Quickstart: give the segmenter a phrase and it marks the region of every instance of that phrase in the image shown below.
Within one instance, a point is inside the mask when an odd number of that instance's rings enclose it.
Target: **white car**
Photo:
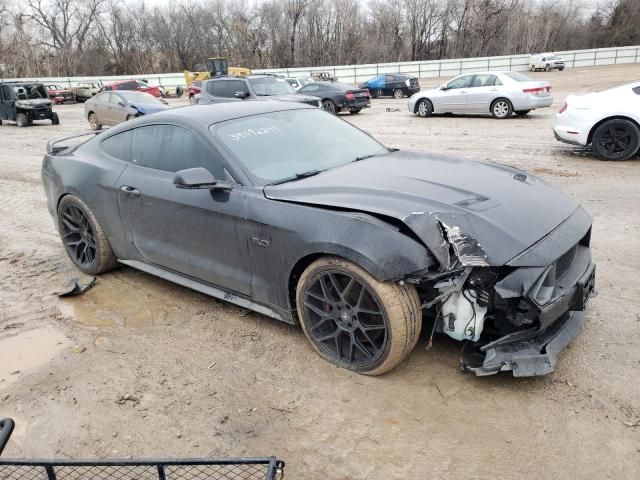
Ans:
[[[640,147],[640,81],[598,92],[582,95],[570,95],[557,115],[557,123],[553,130],[557,140],[567,143],[585,146],[591,144],[594,152],[601,160],[627,160],[637,153]]]
[[[408,111],[423,117],[427,117],[434,113],[490,114],[499,119],[504,119],[509,117],[514,113],[518,115],[527,115],[532,109],[548,107],[554,102],[550,92],[552,87],[548,81],[537,81],[530,78],[523,73],[510,71],[495,71],[493,72],[479,72],[460,75],[437,88],[419,92],[411,96],[408,103]]]
[[[560,71],[564,70],[565,66],[565,62],[563,58],[559,56],[552,53],[545,53],[541,54],[531,55],[529,61],[529,71],[543,70],[548,71],[555,69]]]
[[[307,84],[313,81],[314,80],[308,77],[286,77],[285,79],[296,91],[298,90]]]

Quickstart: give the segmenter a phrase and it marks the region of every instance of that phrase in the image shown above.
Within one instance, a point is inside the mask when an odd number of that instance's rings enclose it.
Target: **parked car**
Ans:
[[[299,95],[308,95],[320,98],[322,108],[329,113],[336,114],[342,111],[347,111],[353,114],[357,114],[364,108],[370,108],[370,95],[368,89],[361,89],[348,84],[337,82],[323,82],[311,82],[297,90]]]
[[[68,102],[75,101],[75,97],[71,89],[62,86],[57,84],[50,84],[46,86],[47,94],[52,101],[57,104],[60,104]]]
[[[143,92],[148,93],[158,98],[162,96],[160,89],[156,86],[150,86],[145,82],[138,80],[123,80],[104,85],[100,90],[101,92],[104,91],[127,90]]]
[[[320,106],[320,99],[314,96],[298,95],[291,85],[283,78],[270,75],[251,75],[242,77],[220,77],[203,81],[200,93],[195,95],[196,104],[206,104],[243,101],[244,100],[254,100],[275,99],[283,101],[306,103],[318,107]]]
[[[533,109],[548,107],[552,104],[551,85],[548,81],[536,81],[519,72],[507,71],[503,72],[480,72],[460,75],[437,88],[421,92],[412,96],[409,100],[408,107],[409,111],[423,117],[428,117],[433,113],[490,114],[495,118],[502,119],[508,118],[514,113],[521,116],[526,115]]]
[[[86,82],[84,83],[79,83],[76,87],[72,87],[71,90],[74,95],[76,100],[80,102],[83,102],[91,98],[97,94],[101,87],[101,84],[97,83]]]
[[[529,70],[531,71],[544,70],[548,72],[554,69],[561,71],[565,69],[565,63],[563,58],[559,56],[552,53],[545,53],[541,54],[531,55],[529,61]]]
[[[387,372],[406,358],[419,340],[423,316],[451,338],[466,341],[467,368],[482,376],[512,369],[514,376],[542,375],[554,370],[558,354],[581,329],[596,274],[590,251],[591,217],[579,204],[540,178],[509,166],[389,149],[348,122],[301,103],[264,100],[172,109],[122,124],[75,147],[63,148],[50,141],[41,169],[48,207],[70,260],[85,274],[96,275],[114,268],[118,262],[289,323],[300,323],[313,348],[323,357],[341,367],[373,376]]]
[[[553,130],[557,140],[567,143],[584,146],[591,145],[593,150],[597,157],[603,160],[626,160],[637,154],[640,148],[640,82],[632,83],[585,95],[569,95],[564,104],[557,115],[556,125]]]
[[[100,93],[86,102],[84,107],[85,117],[88,121],[92,130],[100,130],[103,125],[115,125],[132,119],[140,116],[152,114],[168,108],[166,104],[159,100],[155,97],[147,93],[134,91],[105,91]]]
[[[59,125],[59,117],[52,109],[52,102],[49,97],[44,85],[40,83],[30,83],[12,82],[10,83],[0,83],[0,126],[5,121],[15,122],[20,127],[25,127],[31,124],[35,121],[49,119],[53,125]]]
[[[296,90],[298,90],[307,84],[313,81],[315,81],[314,80],[308,77],[285,77],[285,80]]]
[[[420,91],[420,87],[418,78],[414,76],[399,73],[397,74],[385,74],[374,77],[365,82],[361,83],[358,87],[369,89],[373,98],[390,95],[397,99],[412,95]]]

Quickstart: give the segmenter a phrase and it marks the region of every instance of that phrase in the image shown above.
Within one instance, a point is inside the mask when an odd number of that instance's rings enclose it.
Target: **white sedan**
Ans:
[[[535,108],[549,107],[553,101],[550,82],[544,81],[537,81],[520,72],[504,71],[502,72],[479,72],[461,75],[435,89],[420,92],[411,96],[408,103],[409,111],[422,117],[427,117],[434,113],[490,114],[494,117],[500,119],[508,118],[514,113],[518,115],[525,115]]]
[[[557,140],[567,143],[585,146],[591,144],[594,152],[601,160],[627,160],[637,153],[640,147],[640,82],[632,83],[585,95],[569,95],[557,116],[557,123],[553,130]]]

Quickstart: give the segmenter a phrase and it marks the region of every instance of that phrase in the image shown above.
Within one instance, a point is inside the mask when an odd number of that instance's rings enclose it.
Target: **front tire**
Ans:
[[[60,123],[58,114],[55,112],[53,112],[51,117],[51,121],[52,125],[59,125],[59,123]]]
[[[405,359],[417,344],[422,324],[422,314],[419,297],[414,285],[378,281],[362,268],[346,260],[336,257],[323,257],[312,263],[303,273],[298,283],[296,294],[298,317],[306,336],[318,354],[335,365],[366,375],[380,375],[389,371]]]
[[[504,119],[508,118],[512,115],[513,111],[513,107],[511,103],[508,99],[504,98],[497,98],[491,105],[491,113],[494,118],[499,119]]]
[[[113,269],[117,264],[117,259],[103,230],[95,216],[86,204],[76,196],[66,195],[60,202],[58,208],[58,229],[66,252],[73,263],[82,272],[89,275],[97,275]]]
[[[637,125],[628,120],[622,119],[614,119],[605,122],[597,127],[592,138],[592,148],[597,157],[603,160],[626,160],[634,156],[638,151],[640,147],[640,130]]]
[[[433,112],[433,107],[431,103],[428,99],[421,99],[418,103],[416,107],[416,112],[420,117],[425,118],[430,116]]]
[[[545,67],[545,71],[548,72],[551,70],[551,67],[548,63]]]
[[[395,89],[393,92],[393,97],[396,99],[400,99],[404,98],[404,91],[401,89]]]
[[[16,116],[16,123],[18,127],[27,127],[29,123],[27,115],[23,113],[18,113]]]
[[[327,99],[322,101],[322,109],[327,112],[335,115],[337,111],[337,109],[336,104],[332,101]]]
[[[191,105],[195,105],[196,104],[196,100],[194,95],[190,95],[189,98],[189,102]]]

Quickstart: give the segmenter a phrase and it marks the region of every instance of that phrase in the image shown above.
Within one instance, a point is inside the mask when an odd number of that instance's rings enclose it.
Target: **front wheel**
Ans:
[[[393,90],[393,97],[396,99],[400,99],[404,98],[404,93],[402,89],[397,89]]]
[[[80,199],[72,195],[66,195],[60,202],[58,209],[58,229],[66,252],[76,267],[85,274],[96,275],[113,269],[117,264],[117,259],[101,226],[89,207]]]
[[[491,113],[494,118],[500,119],[504,119],[510,117],[513,112],[513,108],[511,102],[507,99],[503,98],[499,98],[492,103],[491,108]]]
[[[433,110],[433,107],[431,103],[428,99],[423,99],[419,101],[417,105],[416,112],[419,116],[424,118],[428,117],[432,114]]]
[[[327,112],[332,114],[336,114],[337,109],[336,105],[333,101],[329,100],[323,100],[322,103],[322,109]]]
[[[194,95],[190,95],[189,98],[189,102],[191,105],[195,105],[196,104],[196,100]]]
[[[88,121],[91,129],[95,131],[101,130],[103,125],[99,123],[97,116],[95,113],[91,112],[88,117]]]
[[[22,113],[18,113],[16,116],[16,123],[18,127],[27,127],[29,124],[28,118],[26,114]]]
[[[640,130],[637,125],[628,120],[622,119],[614,119],[605,122],[596,128],[592,138],[592,147],[595,154],[602,160],[627,160],[637,153],[640,147]]]
[[[298,283],[296,292],[297,312],[305,334],[315,350],[325,359],[338,366],[367,375],[378,375],[388,372],[405,359],[417,343],[422,324],[422,314],[419,297],[413,285],[379,281],[359,266],[338,257],[323,257],[312,263],[303,273]]]
[[[51,121],[52,125],[59,125],[59,123],[60,123],[58,114],[55,112],[53,112],[51,117]]]
[[[521,110],[519,111],[515,111],[514,113],[519,116],[524,116],[528,114],[532,110]]]
[[[545,67],[545,71],[548,72],[551,70],[551,67],[548,63]]]

